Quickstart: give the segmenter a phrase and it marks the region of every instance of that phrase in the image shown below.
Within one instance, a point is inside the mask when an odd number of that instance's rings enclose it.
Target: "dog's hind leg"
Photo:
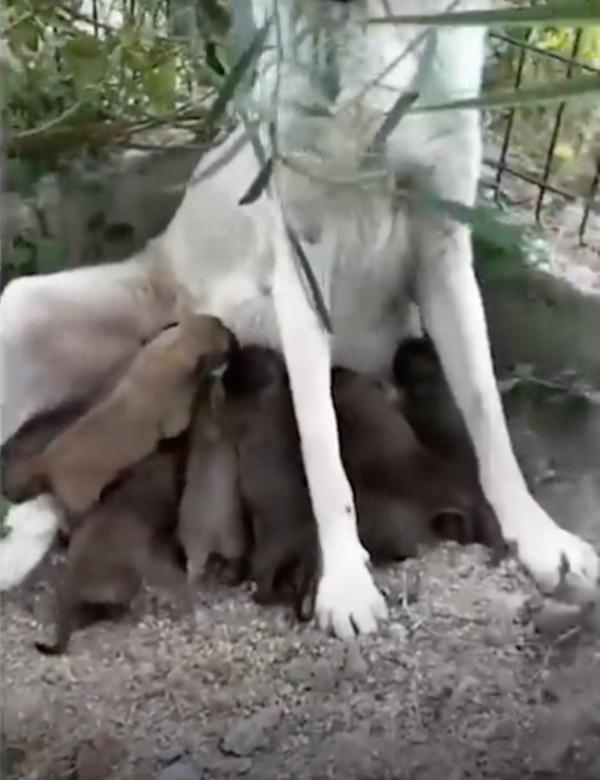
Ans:
[[[486,497],[496,513],[505,541],[514,544],[522,561],[542,590],[575,600],[587,600],[596,593],[599,568],[597,555],[589,544],[558,526],[538,504],[529,492],[513,452],[494,375],[482,301],[473,269],[471,239],[468,228],[449,219],[428,217],[417,213],[413,219],[413,239],[418,258],[417,296],[427,330],[434,342],[455,400],[464,417],[476,454],[482,488]],[[480,154],[479,129],[474,114],[456,114],[458,123],[454,155],[441,163],[432,183],[438,196],[472,205],[474,201]]]
[[[16,279],[7,286],[0,298],[0,395],[2,399],[1,442],[5,441],[33,416],[95,392],[110,375],[128,362],[139,349],[143,341],[152,336],[173,318],[173,306],[169,293],[160,289],[153,277],[156,262],[150,245],[140,255],[121,263],[66,271],[54,274]],[[42,495],[11,510],[9,520],[14,527],[13,534],[0,541],[0,590],[16,586],[42,558],[55,536],[58,520],[49,496]]]
[[[0,395],[3,405],[1,441],[5,441],[34,415],[96,392],[111,374],[127,364],[145,341],[173,319],[173,303],[168,292],[163,290],[153,278],[157,263],[150,245],[141,254],[124,262],[17,279],[8,284],[0,299]]]
[[[359,540],[353,494],[341,461],[337,423],[331,393],[331,359],[329,338],[310,304],[298,273],[279,205],[273,202],[274,223],[275,267],[273,291],[276,310],[301,441],[304,463],[317,525],[322,562],[322,574],[317,591],[315,610],[319,624],[343,638],[374,631],[379,619],[387,617],[387,607],[383,596],[376,586],[368,567],[368,555]]]

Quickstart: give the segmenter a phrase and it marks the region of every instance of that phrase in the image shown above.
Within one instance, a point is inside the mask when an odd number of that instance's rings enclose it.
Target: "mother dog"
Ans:
[[[321,548],[322,572],[315,608],[320,623],[340,636],[373,631],[386,613],[385,603],[370,574],[367,556],[358,539],[353,496],[341,460],[330,383],[331,363],[374,374],[389,369],[395,347],[407,332],[410,301],[414,301],[439,353],[447,378],[474,443],[483,491],[498,515],[503,533],[542,589],[552,591],[567,577],[574,598],[592,595],[598,578],[598,558],[588,543],[558,527],[530,495],[513,454],[495,381],[481,300],[474,273],[469,229],[443,215],[425,212],[409,199],[398,199],[397,184],[471,206],[475,201],[481,154],[480,122],[477,111],[414,111],[404,116],[365,168],[365,154],[400,93],[419,93],[413,108],[478,95],[484,59],[484,30],[472,27],[428,28],[388,24],[365,24],[369,18],[390,14],[433,13],[449,10],[446,0],[239,0],[234,6],[236,23],[250,13],[255,30],[273,18],[251,93],[252,106],[272,114],[278,147],[271,192],[244,206],[238,200],[261,169],[243,124],[202,160],[189,183],[182,203],[166,231],[127,262],[14,281],[1,298],[0,334],[3,364],[4,439],[34,414],[91,391],[106,374],[131,358],[143,341],[177,317],[181,306],[218,316],[244,342],[282,349],[288,369]],[[323,327],[307,294],[286,227],[293,227],[309,259],[331,315],[332,335]],[[454,0],[452,10],[484,8],[489,0]],[[33,512],[51,512],[52,503],[38,504]],[[26,533],[27,513],[21,506],[19,523]],[[385,175],[370,175],[380,159]],[[13,581],[24,574],[13,561]]]

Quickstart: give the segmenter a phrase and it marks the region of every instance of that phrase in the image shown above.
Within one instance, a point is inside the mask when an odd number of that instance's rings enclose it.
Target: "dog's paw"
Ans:
[[[375,584],[368,567],[368,556],[361,546],[351,554],[341,552],[337,560],[326,568],[319,583],[315,604],[315,611],[318,623],[321,628],[333,632],[338,638],[349,639],[358,634],[366,634],[376,631],[380,620],[386,619],[388,611],[385,598]]]
[[[556,524],[533,499],[529,510],[521,519],[521,525],[515,540],[520,560],[532,576],[542,592],[567,602],[584,603],[597,598],[600,569],[598,555],[592,546],[576,535],[567,531]]]

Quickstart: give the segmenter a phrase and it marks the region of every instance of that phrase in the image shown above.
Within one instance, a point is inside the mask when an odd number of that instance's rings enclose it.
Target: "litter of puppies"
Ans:
[[[220,577],[233,585],[248,577],[256,584],[256,601],[291,605],[299,619],[311,618],[320,571],[319,546],[286,370],[281,356],[263,347],[241,347],[217,319],[201,316],[167,328],[146,345],[108,391],[94,399],[48,413],[27,423],[2,448],[3,487],[8,498],[16,502],[50,493],[63,509],[69,544],[65,574],[56,598],[56,635],[54,643],[36,642],[41,653],[64,653],[72,631],[97,619],[124,613],[143,581],[173,585],[193,611],[194,589],[217,567]],[[435,352],[427,339],[399,348],[394,365],[400,401],[374,381],[344,369],[332,372],[332,391],[339,423],[342,458],[355,494],[360,540],[376,562],[417,556],[421,548],[442,539],[485,544],[501,556],[504,550],[499,525],[480,489],[468,439],[447,389]]]

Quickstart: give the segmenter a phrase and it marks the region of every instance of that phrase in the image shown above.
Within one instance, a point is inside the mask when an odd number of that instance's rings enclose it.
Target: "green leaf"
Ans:
[[[433,194],[414,192],[400,192],[399,197],[413,203],[416,207],[437,215],[445,215],[457,222],[471,227],[474,237],[485,242],[488,247],[496,250],[500,249],[510,254],[518,250],[522,243],[523,237],[523,229],[503,219],[503,212],[499,207],[481,206],[469,207],[459,202],[441,198]]]
[[[208,119],[209,124],[213,123],[219,118],[234,95],[239,85],[256,58],[260,53],[265,42],[271,22],[269,20],[256,33],[252,41],[245,51],[241,54],[239,58],[224,81],[218,95],[211,108]]]
[[[155,108],[159,111],[169,111],[174,107],[175,101],[176,79],[177,74],[175,62],[171,60],[163,63],[147,71],[144,75],[144,83],[149,97]]]
[[[483,11],[461,11],[438,14],[428,14],[392,15],[372,18],[367,22],[374,25],[389,24],[401,24],[447,26],[484,26],[491,27],[549,25],[579,26],[598,23],[598,10],[593,8],[590,3],[581,1],[573,2],[550,3],[543,6]]]
[[[380,127],[377,131],[370,146],[369,151],[375,153],[381,150],[387,138],[397,125],[402,117],[407,113],[410,108],[419,96],[417,92],[407,92],[400,95],[386,116]]]
[[[54,239],[48,238],[40,238],[35,241],[34,245],[36,254],[36,263],[38,271],[42,273],[50,273],[62,270],[67,266],[67,254],[66,249],[63,244]]]
[[[93,35],[85,33],[79,33],[77,36],[72,38],[65,43],[62,50],[63,54],[68,58],[81,59],[96,59],[102,56],[102,46],[100,41]]]
[[[521,106],[527,106],[560,102],[572,98],[600,92],[600,75],[591,75],[570,79],[565,79],[547,85],[520,89],[500,90],[476,97],[435,104],[419,106],[410,110],[410,113],[423,113],[435,111],[474,109],[482,110]]]
[[[83,93],[88,91],[90,87],[97,88],[98,84],[103,78],[106,66],[106,62],[103,53],[101,42],[92,35],[81,33],[66,42],[62,50],[63,55],[67,65],[71,71],[77,96],[81,97]]]
[[[258,174],[246,192],[239,201],[239,205],[248,205],[256,201],[267,187],[271,177],[273,168],[273,158],[269,157],[260,170]]]
[[[15,48],[26,48],[32,51],[38,51],[41,36],[39,26],[34,19],[30,18],[23,21],[10,30],[8,37],[9,43]]]
[[[10,249],[6,261],[7,266],[17,275],[21,275],[35,271],[35,258],[36,254],[34,246],[28,242],[17,242]]]

